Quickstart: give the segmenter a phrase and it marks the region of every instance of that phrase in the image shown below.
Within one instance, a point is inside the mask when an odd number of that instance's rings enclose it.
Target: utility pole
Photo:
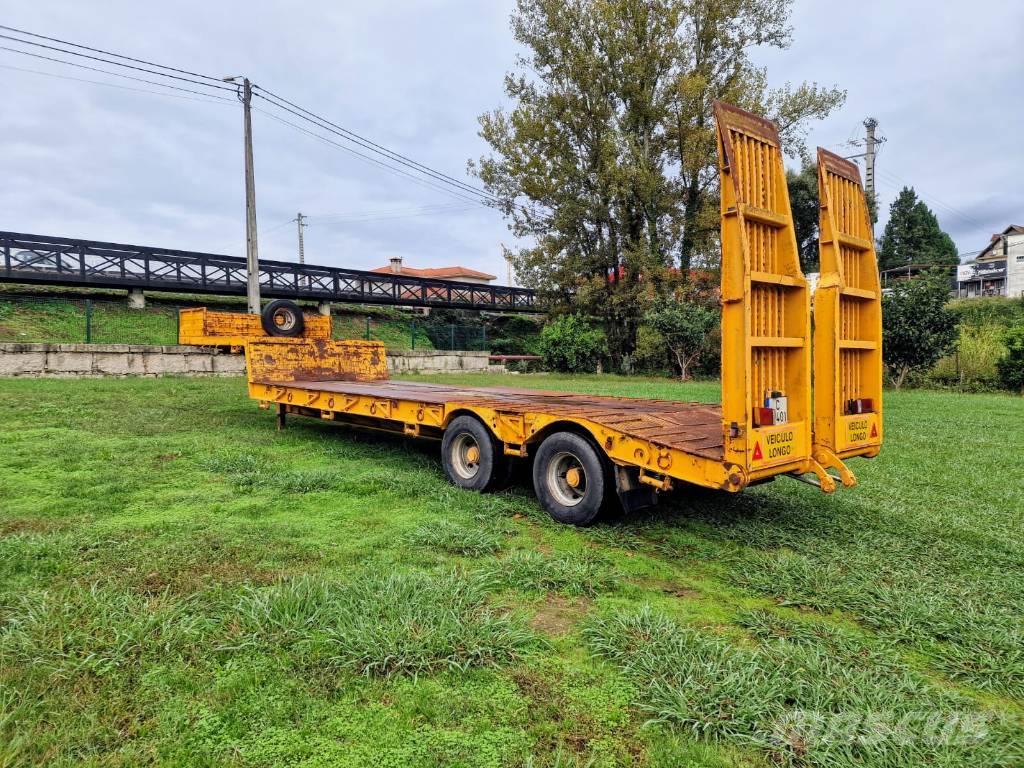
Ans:
[[[243,107],[244,149],[246,208],[246,240],[248,313],[253,314],[260,314],[261,310],[259,274],[257,226],[255,195],[251,109],[252,87],[249,78],[242,77],[241,87],[237,93]],[[232,82],[238,85],[239,76],[223,78],[224,82]]]
[[[873,198],[875,194],[875,175],[876,137],[875,133],[878,123],[876,119],[869,117],[863,123],[866,129],[865,176],[865,191]]]
[[[247,285],[248,309],[250,314],[261,314],[259,274],[257,228],[251,111],[251,101],[252,95],[251,84],[248,78],[243,78],[243,100],[245,147],[246,226],[247,244]]]
[[[304,215],[300,212],[299,212],[296,219],[298,232],[298,261],[300,265],[304,263],[304,247],[303,230],[306,225],[304,221]]]

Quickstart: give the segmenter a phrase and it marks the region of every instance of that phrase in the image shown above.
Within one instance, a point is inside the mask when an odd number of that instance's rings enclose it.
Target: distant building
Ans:
[[[990,242],[971,265],[966,265],[974,268],[978,278],[969,282],[971,287],[978,291],[974,295],[1003,295],[1016,298],[1024,296],[1024,225],[1010,225],[1000,233],[992,235]],[[979,287],[975,288],[974,283],[978,283]]]
[[[959,265],[957,269],[955,292],[956,298],[972,298],[984,296],[1006,296],[1006,278],[1007,272],[1005,259],[984,262],[976,261]]]
[[[390,265],[376,268],[370,271],[377,273],[394,274],[411,277],[450,280],[480,284],[489,284],[496,279],[496,276],[461,266],[453,266],[421,269],[404,266],[401,257],[390,258]]]

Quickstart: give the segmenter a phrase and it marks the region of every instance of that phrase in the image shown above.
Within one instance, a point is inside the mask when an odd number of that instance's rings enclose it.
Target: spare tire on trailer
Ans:
[[[278,299],[270,302],[263,310],[261,314],[261,323],[264,330],[268,335],[278,337],[297,337],[302,335],[304,331],[304,318],[300,307],[294,301]]]

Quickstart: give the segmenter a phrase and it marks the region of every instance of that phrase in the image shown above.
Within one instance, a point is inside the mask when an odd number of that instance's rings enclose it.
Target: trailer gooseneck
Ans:
[[[803,477],[828,492],[857,482],[843,459],[877,455],[881,445],[880,291],[866,203],[855,165],[819,149],[822,271],[814,309],[815,328],[812,336],[810,289],[800,268],[778,132],[771,122],[728,105],[716,104],[721,192],[722,405],[715,405],[496,388],[481,388],[389,381],[384,348],[381,343],[275,336],[275,325],[292,328],[286,316],[263,323],[269,334],[244,338],[250,397],[277,410],[279,427],[293,414],[440,441],[444,468],[453,484],[482,492],[506,482],[513,461],[532,458],[535,493],[554,519],[573,524],[591,523],[607,499],[616,496],[628,510],[652,503],[656,493],[687,483],[732,492],[781,476]],[[201,325],[205,341],[218,335],[216,314],[208,313]],[[240,324],[225,321],[224,336],[236,340]]]

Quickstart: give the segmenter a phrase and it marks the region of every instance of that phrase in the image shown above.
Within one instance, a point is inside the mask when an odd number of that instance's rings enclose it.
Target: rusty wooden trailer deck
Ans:
[[[246,344],[250,396],[277,411],[281,429],[289,413],[420,438],[442,439],[445,470],[456,485],[483,491],[502,485],[515,459],[530,457],[541,463],[550,437],[567,449],[554,473],[563,487],[538,493],[555,519],[576,523],[587,523],[614,493],[628,509],[653,503],[655,490],[668,490],[678,481],[736,492],[752,482],[773,476],[778,466],[793,464],[788,456],[767,456],[753,473],[725,462],[721,406],[703,403],[596,396],[556,391],[472,387],[388,380],[383,347],[376,342],[286,342],[266,340]],[[777,432],[792,432],[784,425]]]
[[[686,483],[733,492],[778,476],[798,476],[828,492],[857,483],[845,460],[855,456],[875,457],[881,448],[881,380],[880,291],[866,203],[856,167],[826,152],[819,152],[822,271],[812,334],[810,289],[800,267],[778,132],[772,122],[730,106],[716,103],[721,194],[722,405],[608,397],[571,393],[389,381],[384,348],[379,342],[339,341],[293,332],[302,315],[298,307],[275,309],[283,318],[264,317],[265,335],[245,339],[250,398],[276,410],[281,428],[289,413],[420,438],[441,439],[441,458],[449,478],[460,487],[482,491],[502,485],[516,459],[531,459],[535,491],[545,508],[557,520],[585,525],[616,494],[626,508],[647,505],[657,493]]]

